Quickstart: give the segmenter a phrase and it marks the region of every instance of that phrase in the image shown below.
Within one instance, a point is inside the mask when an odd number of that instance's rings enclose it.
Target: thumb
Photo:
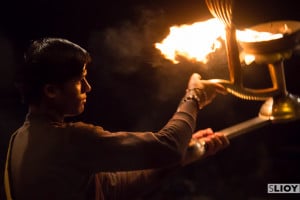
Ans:
[[[200,80],[202,78],[200,74],[196,73],[193,73],[191,77],[193,79],[199,79]]]

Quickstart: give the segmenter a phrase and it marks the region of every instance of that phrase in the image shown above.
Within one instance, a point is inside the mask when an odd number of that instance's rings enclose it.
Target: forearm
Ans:
[[[156,168],[171,165],[180,161],[184,155],[195,128],[197,114],[198,112],[198,108],[193,100],[188,100],[188,101],[181,103],[171,119],[168,122],[161,130],[155,133],[151,132],[113,132],[105,131],[102,127],[98,127],[90,124],[80,123],[71,124],[70,131],[72,134],[70,150],[75,151],[74,161],[80,158],[82,167],[95,170],[93,172],[105,171],[109,172],[116,171],[125,171],[147,169]]]
[[[199,110],[197,106],[197,103],[191,99],[192,100],[185,100],[183,99],[180,103],[175,114],[174,113],[173,119],[179,119],[185,121],[190,127],[192,132],[194,132],[195,129],[198,112]],[[185,115],[187,116],[182,116]]]

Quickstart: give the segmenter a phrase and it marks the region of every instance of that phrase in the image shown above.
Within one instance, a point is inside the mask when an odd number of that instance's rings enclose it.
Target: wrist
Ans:
[[[187,89],[184,98],[183,97],[182,102],[190,101],[191,100],[195,102],[196,102],[198,108],[201,109],[206,105],[207,100],[207,96],[206,92],[202,89],[198,88],[194,88],[192,89]]]
[[[196,101],[191,99],[187,99],[185,100],[183,99],[180,103],[178,107],[176,112],[180,112],[187,113],[192,116],[193,119],[196,120],[198,114],[199,108],[198,110],[198,105]]]

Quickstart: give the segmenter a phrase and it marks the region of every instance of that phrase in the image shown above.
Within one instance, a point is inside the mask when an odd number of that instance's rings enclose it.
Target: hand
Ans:
[[[210,103],[215,98],[217,94],[223,94],[223,95],[227,94],[226,88],[222,85],[221,84],[212,82],[208,80],[201,80],[201,76],[197,73],[193,73],[195,74],[192,74],[188,83],[187,92],[188,93],[192,90],[195,89],[197,89],[195,91],[198,97],[198,104],[201,109],[203,107]],[[187,94],[187,95],[191,95],[189,94]]]
[[[214,133],[212,129],[211,128],[207,128],[207,129],[200,130],[195,133],[192,135],[192,139],[200,142],[200,144],[204,145],[205,149],[203,156],[205,157],[208,156],[216,154],[218,151],[222,150],[228,146],[230,142],[229,141],[227,137],[222,133]]]
[[[229,145],[229,141],[228,138],[221,133],[214,133],[212,129],[211,128],[207,128],[207,129],[200,130],[193,134],[193,135],[188,147],[187,152],[181,164],[184,166],[204,158],[208,156],[213,155],[225,148]]]

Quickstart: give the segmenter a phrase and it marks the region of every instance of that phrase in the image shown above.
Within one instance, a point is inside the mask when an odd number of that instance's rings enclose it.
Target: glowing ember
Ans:
[[[165,58],[170,60],[174,63],[179,63],[179,57],[183,57],[197,62],[208,63],[208,55],[214,52],[222,46],[220,39],[225,39],[225,29],[224,24],[217,19],[213,18],[206,21],[201,22],[197,22],[190,25],[171,26],[169,35],[161,42],[155,44],[155,47],[161,51]],[[250,42],[256,42],[272,40],[281,38],[284,34],[275,34],[267,32],[260,32],[248,29],[242,31],[237,29],[236,33],[237,41]],[[256,59],[251,55],[247,55],[247,64]]]

